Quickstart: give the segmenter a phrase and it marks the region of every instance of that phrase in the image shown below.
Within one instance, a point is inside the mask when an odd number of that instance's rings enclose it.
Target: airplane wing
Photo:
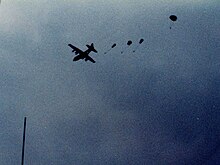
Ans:
[[[87,56],[85,60],[87,61],[88,60],[94,63],[95,63],[95,59],[94,61],[90,56]]]
[[[67,45],[73,49],[72,53],[73,52],[75,52],[75,54],[79,54],[83,53],[83,51],[76,47],[71,44],[69,44]]]

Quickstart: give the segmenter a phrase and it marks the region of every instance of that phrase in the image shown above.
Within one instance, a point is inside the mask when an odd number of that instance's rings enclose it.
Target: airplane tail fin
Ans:
[[[93,42],[91,45],[86,45],[90,50],[96,53],[97,53],[97,51],[94,47],[94,46]]]

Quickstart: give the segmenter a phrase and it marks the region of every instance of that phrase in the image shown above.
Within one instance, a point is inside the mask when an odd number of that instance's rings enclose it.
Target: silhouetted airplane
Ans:
[[[83,51],[76,47],[70,44],[67,45],[73,49],[72,52],[75,52],[76,56],[78,53],[79,55],[73,58],[73,61],[77,61],[81,59],[85,59],[85,61],[89,61],[88,60],[94,63],[96,62],[89,56],[90,51],[91,52],[92,51],[96,53],[97,53],[97,50],[95,50],[93,43],[90,45],[85,45],[89,48],[87,50],[83,52]]]

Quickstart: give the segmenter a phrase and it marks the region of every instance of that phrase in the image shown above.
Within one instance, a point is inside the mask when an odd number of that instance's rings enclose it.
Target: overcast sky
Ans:
[[[1,165],[13,165],[21,163],[23,120],[27,115],[27,125],[25,159],[25,164],[38,165],[95,165],[99,164],[116,165],[137,165],[150,164],[154,165],[175,164],[181,165],[190,164],[198,164],[211,165],[220,163],[220,36],[220,1],[216,0],[209,1],[203,0],[110,0],[31,0],[2,0],[0,7],[0,123],[0,159]],[[76,62],[72,61],[74,54],[68,44],[72,44],[86,51],[86,45],[93,42],[99,54],[91,53],[91,57],[96,60],[95,64],[81,60]],[[176,22],[172,22],[168,17],[174,13],[178,18]],[[103,53],[110,48],[114,42],[118,45],[106,54]],[[129,39],[133,41],[131,46],[125,45]],[[141,45],[137,44],[142,37],[144,41]],[[132,51],[139,45],[135,53]]]

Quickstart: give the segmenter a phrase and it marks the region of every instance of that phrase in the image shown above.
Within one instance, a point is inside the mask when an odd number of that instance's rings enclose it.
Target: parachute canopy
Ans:
[[[171,16],[169,17],[172,21],[176,21],[177,20],[177,16],[173,15],[169,15]]]
[[[116,45],[116,43],[114,43],[111,48],[114,48]]]
[[[110,50],[116,46],[116,43],[114,43],[111,47],[110,49],[103,53],[106,54],[110,51]]]
[[[140,39],[139,44],[141,44],[144,40],[145,39]]]
[[[132,41],[130,39],[127,43],[128,46],[132,44]]]
[[[137,50],[140,45],[140,43],[141,45],[144,40],[142,37],[139,42],[139,45],[135,46],[137,47],[132,51],[135,52]]]

